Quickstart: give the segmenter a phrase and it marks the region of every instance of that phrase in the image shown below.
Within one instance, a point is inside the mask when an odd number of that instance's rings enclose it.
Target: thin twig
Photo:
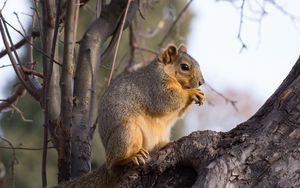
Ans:
[[[29,41],[31,37],[36,38],[34,37],[39,37],[40,35],[40,33],[38,32],[32,32],[32,34],[24,37],[25,38],[23,38],[18,42],[9,48],[12,50],[15,49],[19,49],[21,47],[25,44],[26,44],[28,39]],[[1,51],[0,54],[0,58],[1,58],[7,54],[7,50],[5,49]]]
[[[244,17],[244,10],[245,0],[242,0],[242,3],[240,9],[241,9],[240,12],[240,21],[239,26],[238,35],[237,37],[240,42],[242,45],[241,50],[240,48],[240,53],[245,49],[247,49],[247,47],[243,40],[241,36],[242,30],[243,21]]]
[[[21,117],[24,122],[31,122],[34,120],[28,119],[24,116],[24,114],[18,107],[13,104],[11,106]]]
[[[12,67],[11,66],[13,65],[9,64],[4,65],[0,66],[0,68]],[[23,64],[26,65],[31,66],[36,64],[28,63],[30,64]],[[17,65],[19,65],[18,63]]]
[[[12,182],[12,188],[15,188],[15,166],[18,162],[17,158],[16,157],[16,152],[12,143],[12,142],[5,138],[1,136],[0,135],[0,139],[1,139],[7,143],[10,147],[12,150],[12,157],[11,166],[12,180],[13,184]]]
[[[13,65],[9,64],[8,65],[4,65],[0,66],[0,68],[12,67],[11,66]]]
[[[128,12],[129,6],[132,0],[128,0],[124,15],[122,22],[121,29],[120,27],[120,32],[118,38],[116,46],[116,48],[113,59],[112,66],[108,81],[107,85],[108,87],[110,83],[112,78],[113,73],[116,60],[118,50],[120,42],[121,37],[123,32],[123,30],[125,23]]]
[[[30,40],[26,40],[28,39],[18,30],[3,18],[3,16],[1,16],[1,18],[5,24],[6,24],[19,34],[25,39],[28,44],[30,44],[33,48],[44,56],[48,58],[49,59],[51,59],[51,57],[45,53],[44,52],[44,51],[34,46],[32,42],[31,44]],[[57,61],[53,59],[52,61],[57,64],[61,66],[61,64]]]
[[[160,47],[162,47],[165,41],[170,35],[171,31],[173,30],[177,23],[180,19],[184,13],[190,5],[191,4],[193,0],[190,0],[180,12],[173,23],[172,24],[168,31],[167,31],[165,35],[161,41],[158,45]]]
[[[287,16],[293,21],[295,20],[300,21],[300,18],[292,14],[286,10],[275,1],[273,0],[267,0],[267,2],[269,2],[271,4],[277,9],[285,15]]]
[[[33,32],[37,30],[36,27],[37,16],[37,12],[35,9],[34,12],[32,16],[32,20],[31,24],[32,32]],[[33,47],[30,45],[28,45],[29,50],[28,51],[29,62],[32,63],[34,62],[34,60]],[[33,43],[34,42],[34,38],[31,36],[29,39],[30,43]],[[32,67],[33,69],[33,66]]]
[[[21,83],[23,83],[25,88],[30,92],[28,93],[32,93],[32,89],[31,91],[30,86],[31,84],[29,79],[26,79],[25,74],[24,76],[23,65],[22,67],[21,61],[17,52],[16,49],[12,48],[12,52],[13,52],[15,57],[17,61],[17,64],[19,64],[20,70],[20,74],[22,78]],[[6,34],[10,43],[10,46],[14,47],[12,46],[14,45],[9,31],[6,23],[4,23],[4,27],[6,32]],[[4,20],[3,16],[1,14],[1,19]],[[14,66],[15,72],[16,70]],[[23,118],[22,114],[21,115]],[[25,81],[22,81],[23,80]]]
[[[136,47],[135,49],[136,44],[136,40],[133,27],[133,26],[132,22],[129,26],[129,40],[130,52],[130,56],[128,62],[128,64],[126,69],[130,68],[132,65],[134,60],[135,54]]]
[[[42,166],[41,170],[42,178],[42,187],[45,188],[47,187],[47,161],[48,149],[47,151],[48,145],[48,130],[50,127],[50,97],[49,95],[51,79],[52,74],[53,60],[51,52],[53,43],[53,31],[55,27],[55,15],[54,11],[55,5],[53,1],[51,4],[50,0],[45,0],[42,4],[42,12],[43,18],[42,22],[43,28],[43,33],[44,33],[42,41],[43,50],[45,54],[50,55],[51,59],[47,59],[46,56],[43,56],[43,72],[44,76],[43,83],[43,87],[42,106],[44,110],[44,114],[43,135],[43,139],[42,162]]]
[[[23,150],[27,151],[25,150],[32,151],[39,151],[44,149],[42,147],[38,148],[24,147],[12,147],[0,146],[0,149],[4,149],[15,150]],[[52,147],[48,147],[48,149],[54,149],[55,148],[53,145]]]
[[[11,50],[10,49],[8,41],[6,37],[6,34],[7,34],[10,42],[12,42],[11,38],[10,37],[9,33],[7,33],[5,33],[2,23],[4,23],[4,28],[6,26],[4,20],[3,22],[3,17],[1,13],[0,14],[0,19],[1,17],[0,24],[0,31],[2,36],[3,42],[8,53],[8,55],[15,71],[19,80],[20,80],[23,86],[30,92],[32,92],[31,91],[28,86],[26,82],[23,77],[23,76],[18,67],[18,66],[16,65],[21,63],[17,63],[16,60],[13,55]]]
[[[160,54],[159,53],[155,51],[148,48],[141,47],[139,46],[135,46],[135,49],[138,50],[146,52],[152,54],[156,56]]]
[[[15,90],[15,92],[10,96],[2,102],[0,104],[0,112],[4,111],[5,109],[10,107],[11,105],[15,104],[18,100],[20,98],[24,95],[26,91],[24,87],[22,86],[24,85],[19,84]]]
[[[226,103],[230,103],[237,112],[238,110],[238,109],[236,105],[237,101],[229,99],[229,98],[225,96],[220,92],[216,90],[211,86],[207,83],[205,83],[205,87],[206,86],[212,91],[224,99]]]
[[[57,1],[58,3],[56,11],[57,11],[56,13],[56,17],[55,22],[54,31],[52,43],[51,55],[50,62],[49,70],[52,75],[53,68],[53,65],[54,61],[53,61],[55,56],[55,52],[57,40],[59,27],[59,18],[61,13],[60,10],[61,10],[60,5],[61,1]]]
[[[4,9],[8,0],[5,0],[3,3],[3,5],[1,9],[0,10],[1,13]]]
[[[32,69],[30,69],[24,66],[23,68],[23,72],[26,74],[29,74],[34,75],[41,78],[44,78],[43,74]]]
[[[25,36],[26,34],[27,36],[26,31],[22,23],[21,22],[17,12],[13,12],[13,13],[16,17],[19,24]]]
[[[103,6],[104,1],[102,0],[97,0],[96,3],[96,18],[97,20],[100,16],[102,9],[102,8],[104,5]]]

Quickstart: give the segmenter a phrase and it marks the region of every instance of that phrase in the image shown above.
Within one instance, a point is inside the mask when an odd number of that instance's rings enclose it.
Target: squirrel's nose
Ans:
[[[205,82],[205,81],[202,77],[199,82],[199,86],[203,85]]]

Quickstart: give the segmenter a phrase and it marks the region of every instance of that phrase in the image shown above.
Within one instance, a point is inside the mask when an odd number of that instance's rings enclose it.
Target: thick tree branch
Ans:
[[[81,41],[74,81],[74,100],[75,102],[73,110],[72,145],[72,171],[71,173],[73,177],[83,174],[90,171],[90,133],[93,122],[93,115],[95,111],[95,91],[97,72],[97,65],[99,65],[100,48],[102,43],[115,32],[118,27],[120,19],[127,3],[127,1],[115,0],[110,2],[110,4],[102,8],[101,16],[95,21],[91,25]],[[128,24],[132,19],[138,8],[138,1],[133,1],[130,7],[124,29]]]
[[[50,80],[49,81],[49,91],[48,96],[49,94],[50,102],[53,103],[49,107],[49,121],[50,119],[49,126],[49,131],[51,135],[51,139],[53,144],[56,148],[58,150],[59,150],[58,145],[58,133],[60,122],[60,118],[59,116],[61,111],[60,107],[61,99],[61,90],[59,82],[60,82],[61,72],[61,68],[59,64],[55,63],[54,64],[54,59],[58,59],[58,49],[59,45],[58,40],[58,34],[60,26],[59,19],[62,13],[61,6],[62,1],[57,1],[56,8],[56,15],[54,28],[49,28],[49,33],[51,30],[52,43],[51,50],[49,45],[48,54],[50,54],[50,58],[48,63],[52,63],[49,66],[49,72],[48,76]],[[54,10],[55,6],[52,10],[53,12]]]
[[[58,139],[59,143],[58,152],[59,158],[58,165],[59,169],[58,182],[65,181],[69,180],[71,173],[71,135],[72,119],[73,97],[73,84],[74,62],[74,56],[76,36],[77,25],[78,19],[78,15],[80,0],[69,0],[67,3],[64,32],[64,48],[63,57],[62,76],[60,84],[61,88],[61,121],[62,123],[59,129],[59,137]]]

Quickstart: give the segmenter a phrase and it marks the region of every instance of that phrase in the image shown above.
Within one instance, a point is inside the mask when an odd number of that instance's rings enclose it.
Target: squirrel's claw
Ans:
[[[136,165],[138,166],[140,165],[144,165],[146,162],[146,160],[144,160],[149,158],[149,152],[142,148],[136,155],[131,158],[132,162]]]
[[[146,150],[142,148],[139,153],[146,159],[148,159],[149,155],[149,152]]]
[[[135,156],[131,158],[132,162],[136,165],[139,166],[139,164],[138,160],[136,156]]]
[[[191,97],[194,102],[195,100],[195,103],[200,105],[204,104],[205,100],[205,94],[198,88],[193,88],[191,91]]]
[[[197,100],[195,100],[195,103],[201,105],[203,105],[206,99],[204,94],[205,93],[201,92],[201,95],[196,95]]]

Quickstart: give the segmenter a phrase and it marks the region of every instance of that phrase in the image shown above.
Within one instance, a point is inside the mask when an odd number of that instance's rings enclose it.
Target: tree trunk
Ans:
[[[103,166],[98,170],[65,185],[67,187],[106,187],[110,186],[119,187],[209,187],[300,187],[300,86],[300,57],[287,77],[275,92],[258,111],[255,115],[245,122],[228,132],[201,131],[195,132],[169,145],[157,153],[152,155],[150,160],[144,167],[134,167],[130,164],[117,171],[121,174],[112,179]]]
[[[102,43],[115,33],[128,1],[118,0],[116,1],[111,1],[109,5],[104,6],[100,17],[91,24],[80,43],[80,46],[77,64],[74,80],[74,105],[72,118],[71,157],[71,177],[77,177],[85,173],[90,171],[91,143],[91,135],[94,118],[93,118],[96,100],[96,83],[97,67],[100,63],[100,48]],[[133,18],[138,9],[138,2],[134,0],[131,4],[124,29],[126,28]]]

